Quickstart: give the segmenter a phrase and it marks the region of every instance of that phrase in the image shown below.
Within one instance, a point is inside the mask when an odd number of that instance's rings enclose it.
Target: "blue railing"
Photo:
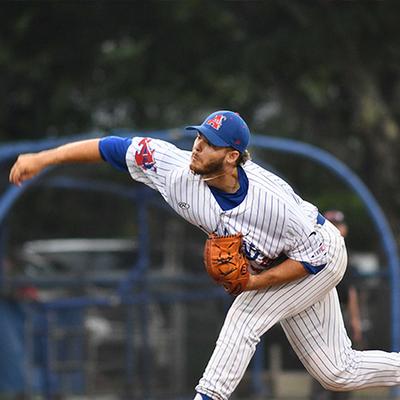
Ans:
[[[388,262],[391,293],[391,342],[393,351],[400,351],[400,265],[398,249],[393,233],[381,208],[369,190],[357,176],[343,163],[332,155],[321,149],[311,145],[287,139],[269,137],[258,135],[252,135],[252,147],[293,154],[310,159],[329,170],[347,184],[352,191],[357,195],[366,208],[379,234],[381,245]],[[90,134],[58,139],[50,139],[6,144],[0,147],[0,163],[4,163],[14,159],[19,153],[32,152],[53,147],[74,140],[84,139],[103,135],[98,132]],[[134,200],[137,195],[134,191],[128,191],[110,183],[104,184],[98,182],[73,180],[66,177],[54,177],[45,183],[49,185],[68,188],[72,187],[87,190],[107,191],[119,195],[129,197]],[[0,198],[0,229],[4,230],[4,222],[18,198],[30,187],[42,181],[40,176],[19,187],[8,186]],[[112,134],[124,136],[151,136],[167,140],[189,149],[193,139],[179,128],[175,130],[139,133],[122,130],[114,130]],[[147,268],[149,259],[146,249],[139,255],[136,267],[119,285],[117,291],[119,298],[128,301],[131,286],[140,279],[140,272]],[[52,302],[46,305],[47,308],[58,307],[85,306],[89,304],[107,305],[110,299],[70,299]],[[260,373],[263,367],[261,350],[257,350],[253,363],[253,377],[252,382],[255,391],[260,393],[265,390]],[[172,301],[179,301],[190,298],[189,293],[183,291],[167,297]],[[146,210],[144,206],[138,209],[138,218],[144,222],[141,226],[146,226]],[[143,243],[142,250],[147,248],[148,232],[142,230],[139,240]],[[0,287],[4,279],[3,272],[0,264]],[[222,291],[216,291],[212,296],[219,296]],[[136,298],[129,301],[143,301],[143,299]],[[0,253],[5,248],[0,242]],[[200,292],[196,294],[200,299],[203,294]],[[4,253],[0,259],[4,258]]]

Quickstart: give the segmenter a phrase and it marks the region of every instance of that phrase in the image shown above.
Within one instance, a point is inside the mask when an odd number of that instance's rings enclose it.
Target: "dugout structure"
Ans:
[[[34,357],[31,353],[23,364],[26,374],[23,378],[26,393],[39,392],[45,399],[52,399],[58,393],[81,392],[93,396],[96,392],[93,382],[96,368],[95,361],[86,365],[84,358],[94,350],[84,326],[88,310],[114,310],[124,321],[120,330],[126,345],[121,370],[126,375],[124,393],[132,398],[177,398],[186,394],[185,382],[179,382],[178,376],[184,377],[186,365],[180,362],[182,354],[174,361],[175,371],[168,367],[168,359],[164,361],[165,374],[175,380],[177,386],[168,393],[154,390],[154,372],[149,361],[140,354],[140,348],[147,354],[151,354],[151,332],[155,314],[161,313],[166,304],[171,305],[169,325],[175,339],[166,344],[179,353],[179,343],[187,339],[182,334],[187,315],[196,312],[196,306],[189,311],[184,308],[189,304],[201,305],[197,310],[201,315],[201,308],[213,307],[210,303],[202,307],[207,301],[218,305],[221,317],[230,301],[221,289],[211,285],[206,276],[183,274],[182,255],[174,249],[174,240],[167,240],[163,274],[158,275],[158,281],[151,280],[159,290],[155,290],[143,276],[151,270],[150,250],[151,232],[146,228],[154,210],[160,208],[169,213],[151,189],[140,186],[131,190],[109,183],[105,184],[89,180],[57,176],[55,170],[50,180],[45,178],[48,171],[20,187],[5,186],[0,199],[0,285],[4,293],[27,284],[42,286],[56,285],[76,287],[84,283],[106,285],[104,295],[67,296],[28,304],[28,324],[31,336],[35,331],[40,341],[40,379],[33,376],[31,363]],[[127,198],[134,203],[137,223],[144,227],[136,237],[137,247],[136,261],[124,276],[102,282],[97,281],[84,282],[76,279],[46,282],[39,278],[9,277],[6,270],[8,218],[17,200],[23,202],[25,192],[39,185],[109,194]],[[330,154],[314,146],[286,139],[257,135],[252,135],[251,147],[307,158],[329,170],[346,184],[359,198],[364,205],[379,235],[381,248],[387,261],[386,270],[390,285],[391,321],[391,347],[393,351],[400,351],[400,267],[398,250],[393,234],[382,210],[366,186],[347,166]],[[32,152],[56,146],[71,140],[102,136],[101,131],[90,135],[84,135],[71,138],[12,143],[0,147],[0,162],[7,166],[19,153]],[[137,132],[117,131],[111,133],[122,136],[149,136],[173,142],[183,148],[191,148],[192,138],[180,129],[165,131],[141,133]],[[248,389],[254,393],[265,393],[269,389],[265,386],[262,347],[262,343],[256,353],[248,375]],[[62,351],[58,347],[66,346],[67,341],[54,343],[54,332],[59,339],[68,337],[72,347],[70,353],[77,352],[75,361],[68,360],[60,366],[52,357]],[[168,228],[167,237],[185,241],[185,234],[171,216],[160,223]],[[200,249],[191,249],[195,262],[201,263]],[[60,383],[63,367],[67,374],[67,383]],[[28,344],[33,341],[33,336],[26,338]],[[160,309],[154,312],[154,304],[158,304]],[[137,360],[139,356],[143,361],[139,366]],[[196,373],[201,374],[201,366]],[[139,381],[141,387],[136,392]]]

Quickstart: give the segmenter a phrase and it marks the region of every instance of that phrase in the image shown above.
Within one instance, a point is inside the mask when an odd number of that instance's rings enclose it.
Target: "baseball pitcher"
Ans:
[[[290,343],[307,370],[328,390],[346,391],[376,386],[400,385],[400,354],[380,351],[354,351],[345,330],[335,287],[341,279],[346,269],[347,255],[344,241],[338,230],[318,212],[316,207],[300,198],[285,181],[251,161],[247,151],[250,133],[247,124],[237,113],[223,110],[211,113],[202,124],[186,127],[197,132],[191,152],[182,150],[165,141],[140,137],[129,139],[114,137],[75,142],[54,149],[19,156],[10,173],[10,181],[18,186],[48,166],[66,163],[106,161],[117,168],[129,172],[133,179],[141,182],[160,192],[167,203],[182,217],[205,232],[207,236],[204,252],[205,267],[210,276],[229,293],[236,296],[219,335],[214,352],[196,389],[196,400],[228,400],[243,376],[261,336],[275,324],[280,322]]]

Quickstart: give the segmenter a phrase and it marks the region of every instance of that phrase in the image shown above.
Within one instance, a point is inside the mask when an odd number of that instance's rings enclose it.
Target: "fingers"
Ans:
[[[17,181],[16,177],[17,175],[17,161],[12,167],[10,171],[9,178],[10,183],[17,184],[18,184]]]
[[[20,186],[22,182],[21,179],[21,169],[18,164],[18,159],[16,163],[15,163],[11,169],[9,176],[9,180],[11,184],[12,183],[18,186]]]
[[[21,186],[22,182],[32,177],[33,175],[29,168],[29,165],[23,155],[19,156],[17,160],[10,170],[9,179],[10,183],[12,183],[18,186]]]

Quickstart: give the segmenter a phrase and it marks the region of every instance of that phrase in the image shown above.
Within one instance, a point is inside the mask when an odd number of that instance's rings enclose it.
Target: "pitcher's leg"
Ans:
[[[309,276],[299,281],[278,287],[273,287],[260,291],[244,292],[234,301],[228,313],[216,344],[216,347],[196,390],[209,396],[215,400],[227,400],[242,378],[249,363],[261,336],[275,324],[282,319],[295,314],[308,307],[327,293],[327,281],[332,280],[330,288],[334,286],[338,279],[335,273],[326,270],[322,273],[314,276]]]
[[[400,384],[400,353],[392,353],[381,351],[356,351],[351,348],[351,342],[347,335],[344,325],[336,290],[334,288],[325,298],[297,315],[293,316],[280,322],[293,348],[308,371],[328,390],[345,391],[380,386],[392,386]]]
[[[329,262],[322,271],[315,275],[310,275],[302,279],[280,286],[269,287],[265,290],[245,292],[236,298],[229,311],[217,342],[216,347],[196,390],[200,393],[206,394],[214,400],[227,400],[242,378],[250,361],[261,336],[277,322],[292,315],[296,315],[324,297],[340,280],[346,268],[347,256],[343,239],[332,230],[330,238],[325,238],[329,244]]]
[[[256,296],[256,292],[247,292],[239,296],[232,305],[227,315],[223,326],[217,340],[216,346],[202,377],[196,389],[197,392],[208,395],[214,400],[227,400],[242,378],[247,367],[254,353],[256,346],[260,339],[261,333],[259,333],[259,321],[260,317],[257,312],[257,308],[261,307],[264,302],[268,302],[269,296],[265,293],[265,297],[260,295]],[[277,322],[273,317],[273,313],[271,313],[271,318],[265,324],[266,330]]]

